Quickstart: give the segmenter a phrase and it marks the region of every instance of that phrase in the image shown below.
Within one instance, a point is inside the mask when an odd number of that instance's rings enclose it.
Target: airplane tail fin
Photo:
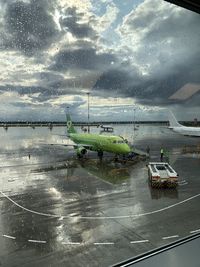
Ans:
[[[169,115],[169,119],[170,127],[173,127],[171,128],[176,127],[181,127],[182,125],[178,123],[177,119],[176,118],[172,112],[170,110]]]
[[[69,114],[66,114],[67,124],[67,132],[68,134],[72,133],[76,133],[76,131],[72,123],[72,122],[71,118]]]

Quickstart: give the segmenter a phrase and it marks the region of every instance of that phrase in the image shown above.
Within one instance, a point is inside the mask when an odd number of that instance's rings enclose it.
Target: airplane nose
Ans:
[[[131,152],[131,150],[129,146],[127,144],[126,151],[127,154]]]
[[[117,153],[122,154],[127,154],[131,152],[131,148],[127,145],[123,145],[123,148],[122,146],[118,148],[118,149]]]

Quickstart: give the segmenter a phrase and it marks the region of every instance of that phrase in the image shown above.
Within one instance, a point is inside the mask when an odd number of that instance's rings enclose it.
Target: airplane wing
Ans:
[[[77,148],[83,148],[84,147],[86,149],[90,149],[94,146],[93,145],[83,144],[75,144],[72,146],[76,149]]]
[[[44,143],[40,142],[36,144],[39,144],[37,145],[46,146],[57,146],[70,147],[74,147],[74,145],[73,145],[69,144],[71,145],[66,144],[62,144],[61,142],[61,144],[57,143]]]
[[[53,134],[51,135],[55,136],[68,137],[70,137],[66,134],[62,134],[64,135],[58,134]]]
[[[84,147],[86,149],[90,149],[94,146],[91,145],[85,144],[61,144],[63,143],[60,144],[56,143],[58,144],[54,143],[39,143],[43,145],[57,146],[72,147],[76,149],[77,148]]]
[[[49,143],[43,145],[57,146],[71,147],[72,147],[75,145],[63,144]]]

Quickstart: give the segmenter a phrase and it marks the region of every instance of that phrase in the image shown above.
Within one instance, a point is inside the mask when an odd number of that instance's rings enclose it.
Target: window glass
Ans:
[[[0,220],[0,266],[20,266],[33,265],[37,262],[41,266],[108,266],[177,240],[199,231],[200,141],[200,15],[163,0],[0,0],[0,205],[1,209]],[[164,162],[164,167],[156,164]]]

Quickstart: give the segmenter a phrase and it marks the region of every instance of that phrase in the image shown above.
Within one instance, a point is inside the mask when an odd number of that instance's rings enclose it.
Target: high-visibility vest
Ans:
[[[161,149],[160,153],[164,153],[164,151],[165,150]]]

